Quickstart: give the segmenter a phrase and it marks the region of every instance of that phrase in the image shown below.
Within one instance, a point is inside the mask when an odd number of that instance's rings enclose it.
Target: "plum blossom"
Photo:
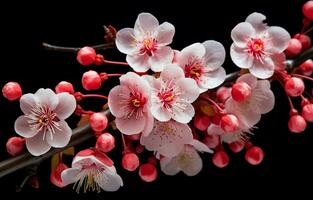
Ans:
[[[190,144],[184,146],[183,150],[176,156],[171,158],[167,157],[162,157],[160,161],[161,169],[166,175],[175,175],[179,173],[181,171],[188,176],[194,176],[198,174],[201,170],[203,165],[202,160],[197,151],[202,152],[212,153],[212,150],[208,148],[205,144],[202,143],[197,140],[193,140]]]
[[[103,153],[93,151],[93,150],[88,149],[79,152],[75,157],[72,162],[72,167],[64,170],[61,174],[62,184],[67,185],[74,183],[74,187],[78,194],[82,187],[83,192],[92,191],[100,192],[101,190],[108,191],[115,191],[119,189],[123,184],[122,178],[118,175],[111,159]]]
[[[225,103],[225,108],[228,113],[231,113],[237,116],[240,122],[240,126],[244,129],[248,129],[252,127],[260,121],[261,115],[269,112],[274,108],[275,100],[274,94],[271,90],[270,86],[270,82],[267,80],[259,80],[254,76],[250,74],[245,74],[238,78],[236,82],[240,82],[242,81],[248,84],[251,88],[251,93],[249,97],[242,102],[236,102],[231,96]]]
[[[183,149],[185,144],[189,144],[193,139],[192,131],[187,124],[183,124],[172,120],[164,122],[155,121],[153,129],[151,133],[147,136],[141,136],[140,142],[146,149],[151,151],[155,151],[163,156],[172,157],[178,155]]]
[[[76,101],[74,97],[67,93],[62,93],[56,94],[50,89],[40,89],[34,94],[29,93],[22,96],[20,100],[20,106],[24,115],[20,116],[15,122],[15,129],[16,133],[25,138],[27,150],[33,155],[38,156],[44,154],[52,147],[59,148],[66,146],[69,142],[72,134],[72,131],[65,121],[74,111],[76,107]]]
[[[151,96],[151,112],[154,117],[158,120],[162,122],[168,121],[171,119],[181,123],[188,123],[193,117],[195,112],[193,106],[190,104],[198,98],[199,94],[199,89],[196,83],[193,79],[189,78],[185,78],[183,70],[177,65],[173,64],[168,64],[161,73],[159,78],[155,78],[151,76],[145,76],[145,78],[149,83],[152,89]]]
[[[151,71],[158,72],[162,71],[164,66],[172,61],[174,54],[171,48],[167,46],[171,43],[175,32],[175,29],[173,25],[167,22],[163,22],[160,26],[158,20],[154,16],[149,13],[140,13],[136,21],[134,28],[124,28],[117,32],[116,39],[116,45],[119,51],[127,55],[126,60],[129,65],[137,72],[147,72],[151,67]]]
[[[120,77],[120,85],[117,86],[111,89],[108,98],[108,102],[109,108],[112,114],[116,117],[115,122],[118,129],[124,134],[129,135],[137,134],[142,132],[144,135],[148,135],[151,131],[153,127],[153,121],[154,119],[149,109],[150,99],[150,88],[149,84],[138,75],[132,72],[128,72],[128,73]]]
[[[249,69],[250,73],[255,76],[259,78],[264,79],[271,77],[273,75],[275,67],[275,62],[283,58],[283,55],[281,55],[288,45],[290,38],[290,34],[284,29],[280,27],[274,26],[269,27],[263,22],[266,18],[265,16],[259,13],[253,13],[248,16],[245,22],[240,23],[234,27],[231,33],[231,36],[234,42],[231,47],[231,57],[234,63],[240,68]]]
[[[203,43],[196,43],[189,46],[185,48],[180,52],[176,53],[175,59],[177,63],[184,71],[186,77],[194,79],[196,81],[201,93],[218,86],[224,82],[226,75],[225,69],[221,67],[225,59],[225,50],[222,44],[218,42],[212,40],[208,40]]]

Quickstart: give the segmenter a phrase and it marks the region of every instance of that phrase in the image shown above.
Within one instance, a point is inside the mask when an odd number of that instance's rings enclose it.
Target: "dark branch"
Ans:
[[[53,51],[66,52],[76,52],[80,50],[82,48],[80,47],[66,47],[53,45],[46,43],[42,43],[44,49]],[[91,46],[90,47],[94,48],[96,50],[104,50],[111,49],[115,48],[115,43],[106,43],[108,44],[103,44]]]

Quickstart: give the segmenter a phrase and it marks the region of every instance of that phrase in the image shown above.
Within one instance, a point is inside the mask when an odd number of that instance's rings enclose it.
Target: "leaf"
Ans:
[[[55,154],[54,154],[51,159],[51,170],[54,170],[57,166],[59,164],[60,160],[59,157],[60,159],[59,153]]]

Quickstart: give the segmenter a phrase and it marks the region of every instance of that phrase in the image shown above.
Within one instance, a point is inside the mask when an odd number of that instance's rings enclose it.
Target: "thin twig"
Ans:
[[[42,45],[44,49],[53,51],[66,52],[74,52],[74,53],[80,50],[82,48],[80,47],[66,47],[54,45],[43,42]],[[109,43],[105,44],[101,44],[92,46],[89,46],[93,48],[96,50],[101,50],[114,49],[115,47],[115,43]]]

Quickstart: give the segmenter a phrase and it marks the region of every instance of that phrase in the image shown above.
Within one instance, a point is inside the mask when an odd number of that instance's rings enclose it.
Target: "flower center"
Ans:
[[[185,76],[189,78],[191,78],[195,80],[199,80],[199,79],[203,73],[202,68],[202,66],[200,65],[194,65],[190,66],[185,66]]]
[[[136,98],[131,101],[133,106],[136,108],[139,108],[141,105],[141,101]]]
[[[141,43],[140,41],[140,54],[147,54],[149,56],[153,56],[155,51],[156,51],[158,46],[157,44],[157,40],[153,38],[148,38],[144,39]]]
[[[158,94],[158,96],[164,105],[168,106],[169,105],[174,101],[175,97],[175,95],[172,89],[168,89],[170,90],[160,91]]]
[[[85,193],[89,191],[94,192],[100,193],[101,192],[101,188],[99,185],[100,177],[103,172],[103,169],[96,166],[97,165],[91,164],[93,165],[84,167],[78,175],[77,178],[77,180],[73,187],[76,188],[76,192],[79,193],[80,189],[83,188],[83,192]]]
[[[265,49],[264,45],[264,41],[262,39],[258,38],[253,38],[251,39],[250,39],[247,45],[247,51],[252,55],[258,59],[263,58],[261,57],[265,54],[264,49]]]

